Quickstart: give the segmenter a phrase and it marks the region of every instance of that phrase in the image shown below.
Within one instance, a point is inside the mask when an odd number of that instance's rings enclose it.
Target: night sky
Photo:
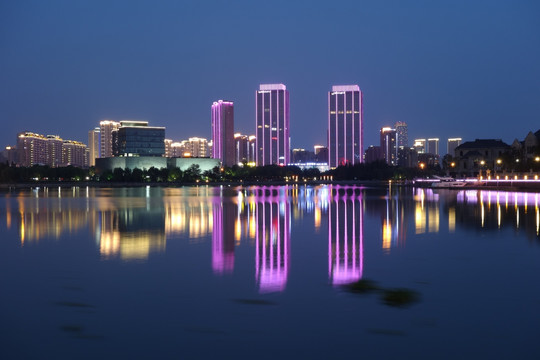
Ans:
[[[540,1],[357,1],[136,1],[132,0],[82,1],[35,1],[1,0],[0,8],[0,146],[15,144],[17,132],[27,130],[87,142],[87,132],[102,120],[148,120],[152,126],[166,126],[166,137],[177,141],[193,136],[211,137],[210,107],[213,101],[223,99],[235,101],[235,130],[247,134],[255,133],[255,91],[260,83],[285,83],[290,93],[291,147],[311,148],[315,144],[326,144],[327,118],[327,94],[333,84],[358,84],[364,93],[364,145],[378,144],[378,132],[381,127],[404,121],[409,125],[409,139],[420,137],[440,137],[442,152],[447,137],[480,138],[501,138],[510,144],[514,138],[524,139],[529,130],[540,130]]]

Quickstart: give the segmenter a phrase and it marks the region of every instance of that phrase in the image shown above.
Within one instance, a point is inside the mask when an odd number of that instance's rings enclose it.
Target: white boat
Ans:
[[[453,178],[449,177],[444,177],[434,176],[434,180],[431,185],[431,187],[436,188],[449,188],[462,187],[466,185],[466,182],[463,180],[457,180]]]

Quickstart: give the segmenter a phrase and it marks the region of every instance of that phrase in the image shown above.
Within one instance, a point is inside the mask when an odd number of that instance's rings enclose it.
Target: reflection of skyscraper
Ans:
[[[259,89],[256,93],[256,129],[257,165],[261,166],[273,164],[286,165],[289,163],[290,140],[289,133],[289,93],[284,84],[261,84]]]
[[[329,260],[329,277],[332,284],[336,285],[340,285],[354,282],[362,278],[363,264],[363,214],[362,199],[361,195],[340,195],[342,189],[337,188],[337,192],[331,201],[328,209],[329,223],[329,248],[328,252]]]
[[[214,273],[229,273],[233,271],[234,267],[235,230],[235,223],[237,215],[238,206],[226,198],[220,197],[218,202],[213,205],[213,221],[212,244],[212,265]]]
[[[223,166],[231,166],[235,164],[234,118],[234,106],[233,102],[220,100],[213,103],[211,112],[212,120],[212,143],[213,141],[212,156],[216,159],[220,159]]]
[[[340,165],[347,164],[353,164],[362,162],[363,148],[363,143],[362,94],[358,85],[347,85],[343,86],[333,86],[332,91],[328,93],[328,140],[329,162],[330,168],[334,168]]]
[[[290,225],[290,203],[280,197],[275,195],[274,192],[279,191],[286,191],[282,188],[278,190],[274,189],[262,189],[256,200],[256,221],[257,225],[256,232],[256,276],[260,292],[266,293],[270,292],[283,291],[287,282],[289,263]]]

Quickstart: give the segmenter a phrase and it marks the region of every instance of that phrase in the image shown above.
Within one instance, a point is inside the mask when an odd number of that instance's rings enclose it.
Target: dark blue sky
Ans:
[[[540,128],[540,1],[276,1],[146,1],[124,0],[90,1],[33,1],[3,0],[0,4],[0,146],[14,144],[17,132],[27,130],[87,142],[87,131],[104,119],[120,120],[125,119],[148,120],[151,125],[166,126],[166,137],[179,140],[194,136],[210,137],[210,107],[213,101],[223,99],[235,101],[235,131],[251,134],[255,131],[254,93],[260,83],[285,83],[290,92],[291,126],[291,146],[311,148],[316,143],[326,144],[327,114],[327,93],[333,84],[358,84],[364,95],[364,139],[366,145],[377,144],[379,128],[403,120],[409,124],[409,137],[440,137],[443,143],[447,137],[461,136],[466,140],[477,138],[500,138],[508,142]]]

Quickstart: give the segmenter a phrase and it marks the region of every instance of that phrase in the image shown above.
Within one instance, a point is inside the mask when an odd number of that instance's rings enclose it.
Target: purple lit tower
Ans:
[[[235,222],[237,215],[237,205],[225,198],[221,197],[213,205],[213,221],[212,244],[212,265],[214,273],[219,274],[230,273],[234,270],[235,230]]]
[[[329,163],[329,168],[335,168],[340,165],[349,164],[354,164],[362,162],[363,150],[363,116],[362,93],[358,85],[340,85],[332,87],[332,91],[328,93],[328,141]]]
[[[258,91],[256,91],[256,145],[257,151],[256,162],[257,166],[271,165],[272,164],[285,165],[289,164],[290,148],[289,121],[289,93],[284,84],[261,84]]]
[[[235,164],[235,150],[234,127],[234,106],[233,102],[220,100],[212,104],[212,138],[213,142],[212,153],[213,158],[220,159],[223,166],[231,166]]]
[[[290,204],[286,199],[286,190],[272,187],[259,189],[260,192],[256,195],[256,276],[260,293],[278,292],[284,290],[287,282],[289,266],[290,240]]]
[[[329,221],[329,247],[328,251],[329,263],[329,276],[330,280],[333,285],[340,285],[352,283],[361,279],[363,271],[363,212],[362,195],[348,194],[347,189],[343,189],[338,187],[330,202],[328,211]]]

